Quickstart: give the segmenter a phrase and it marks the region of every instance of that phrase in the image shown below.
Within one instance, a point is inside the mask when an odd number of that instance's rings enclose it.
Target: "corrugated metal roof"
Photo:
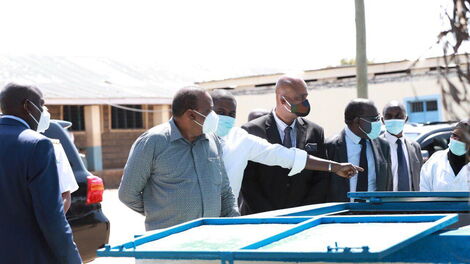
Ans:
[[[3,88],[6,83],[13,82],[35,84],[42,90],[48,104],[83,104],[110,103],[125,104],[131,102],[145,104],[155,104],[170,103],[173,95],[176,90],[193,82],[178,72],[161,65],[143,65],[135,63],[124,63],[110,58],[74,57],[30,56],[0,56],[0,84]]]

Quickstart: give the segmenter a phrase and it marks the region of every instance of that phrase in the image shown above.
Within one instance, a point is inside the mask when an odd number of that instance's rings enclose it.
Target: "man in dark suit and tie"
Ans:
[[[382,137],[390,143],[390,150],[393,179],[393,191],[419,191],[420,181],[420,173],[423,162],[420,145],[416,142],[406,138],[403,135],[404,124],[407,122],[408,118],[406,110],[403,104],[397,101],[393,101],[384,106],[382,120],[386,127],[386,131]]]
[[[340,162],[348,162],[361,167],[365,170],[350,179],[341,178],[331,173],[329,178],[328,191],[328,201],[333,202],[340,202],[351,201],[347,196],[347,192],[386,191],[392,191],[392,180],[390,150],[388,142],[380,137],[381,125],[380,115],[372,101],[364,99],[355,99],[348,104],[345,110],[345,122],[347,126],[341,133],[326,142],[326,146],[328,159]]]
[[[0,105],[3,115],[0,119],[0,205],[2,212],[0,216],[0,263],[40,263],[49,264],[60,263],[69,264],[82,263],[72,236],[72,231],[65,217],[59,186],[56,162],[53,146],[51,141],[34,130],[40,131],[47,129],[48,122],[42,94],[37,87],[9,84],[0,93]]]
[[[245,171],[241,190],[240,209],[242,215],[250,214],[317,203],[325,202],[328,172],[322,172],[305,170],[291,177],[288,176],[290,170],[275,166],[271,167],[250,161]],[[289,77],[282,77],[277,81],[275,90],[276,96],[276,108],[270,113],[254,120],[241,127],[249,133],[266,139],[271,143],[277,143],[289,148],[294,147],[305,150],[309,154],[322,158],[326,157],[324,145],[324,133],[321,127],[303,118],[310,112],[310,106],[307,99],[308,93],[306,83],[301,79]]]

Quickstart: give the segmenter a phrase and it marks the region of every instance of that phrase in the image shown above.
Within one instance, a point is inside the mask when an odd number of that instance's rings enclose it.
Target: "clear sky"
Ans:
[[[355,46],[354,0],[325,1],[313,0],[266,1],[248,0],[225,1],[221,0],[208,1],[204,0],[169,1],[143,0],[105,0],[57,1],[43,0],[39,1],[1,0],[0,5],[0,55],[23,55],[27,54],[73,56],[103,56],[145,63],[149,62],[172,65],[175,69],[180,64],[182,70],[188,70],[192,67],[204,68],[208,74],[195,81],[232,77],[247,74],[274,72],[289,72],[338,65],[341,58],[355,58]],[[368,59],[377,62],[406,59],[415,59],[421,55],[428,57],[440,54],[440,48],[428,49],[435,41],[442,27],[443,5],[449,5],[452,0],[365,0],[366,11]]]

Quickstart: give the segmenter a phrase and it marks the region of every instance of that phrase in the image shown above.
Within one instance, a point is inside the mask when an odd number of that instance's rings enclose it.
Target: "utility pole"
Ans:
[[[366,42],[366,36],[365,15],[364,0],[355,0],[355,11],[356,33],[356,71],[357,93],[357,98],[368,98],[368,89],[367,84],[368,80],[367,67]]]

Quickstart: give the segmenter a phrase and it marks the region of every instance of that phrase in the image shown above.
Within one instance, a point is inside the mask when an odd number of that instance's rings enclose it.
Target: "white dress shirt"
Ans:
[[[456,176],[448,160],[448,149],[435,152],[423,166],[420,173],[420,191],[439,192],[450,192],[455,191],[470,192],[470,163],[467,163]]]
[[[299,173],[305,168],[307,159],[307,153],[303,150],[292,148],[288,149],[278,144],[270,144],[267,140],[250,134],[241,128],[233,127],[230,131],[228,135],[222,138],[223,150],[223,159],[231,187],[236,199],[238,199],[245,169],[249,160],[270,166],[282,166],[280,167],[291,169],[289,176],[291,176]]]
[[[345,137],[347,149],[348,162],[354,165],[359,166],[360,160],[360,155],[362,147],[360,143],[361,138],[353,133],[347,126],[345,129],[346,136]],[[368,192],[376,191],[376,181],[375,160],[370,140],[367,140],[367,150],[366,152],[368,164]],[[350,178],[350,192],[355,192],[356,190],[358,178],[357,174]]]
[[[64,193],[68,191],[71,193],[75,192],[79,187],[77,183],[72,169],[70,165],[69,161],[63,148],[59,140],[51,139],[53,143],[54,151],[56,158],[56,162],[58,171],[59,179],[59,188],[61,193]]]
[[[390,148],[391,157],[393,180],[393,191],[398,191],[398,163],[397,150],[398,146],[396,142],[398,138],[387,131],[384,134],[384,139],[385,139],[389,142]],[[402,135],[402,137],[398,139],[402,142],[402,147],[404,154],[409,177],[410,190],[411,190],[412,184],[411,177],[411,173],[409,159],[409,155],[405,141],[405,139]]]
[[[281,120],[276,114],[274,108],[273,113],[273,115],[278,129],[281,141],[284,144],[285,129],[289,126]],[[297,139],[296,141],[297,136],[295,124],[296,124],[296,120],[294,120],[294,122],[290,125],[291,129],[291,138],[292,146],[295,147],[297,146]]]

